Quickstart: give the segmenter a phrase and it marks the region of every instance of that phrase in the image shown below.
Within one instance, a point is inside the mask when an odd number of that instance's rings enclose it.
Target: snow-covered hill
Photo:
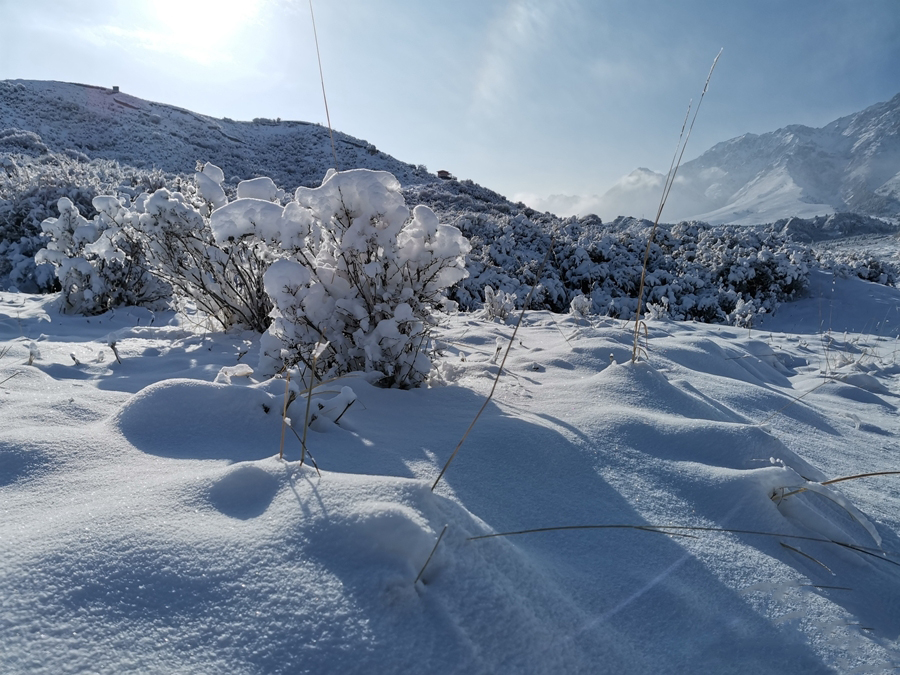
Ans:
[[[897,217],[900,212],[900,99],[900,94],[887,102],[874,105],[858,113],[837,120],[819,129],[794,124],[762,135],[748,134],[717,144],[699,157],[682,165],[664,216],[664,220],[693,219],[716,223],[757,224],[794,216],[806,218],[842,211],[850,211],[875,216]],[[602,215],[648,213],[658,202],[664,180],[663,175],[641,168],[622,178],[600,198],[598,209]]]
[[[0,81],[0,152],[15,152],[41,145],[50,152],[76,151],[91,159],[107,159],[138,168],[157,168],[169,173],[191,174],[198,161],[211,162],[223,168],[230,182],[266,175],[284,188],[318,185],[328,168],[334,165],[328,129],[312,123],[263,119],[246,122],[214,118],[169,105],[147,101],[110,88],[52,81]],[[405,185],[430,182],[436,177],[381,152],[373,144],[335,131],[335,147],[339,168],[366,168],[390,171]],[[22,132],[37,134],[38,139]]]

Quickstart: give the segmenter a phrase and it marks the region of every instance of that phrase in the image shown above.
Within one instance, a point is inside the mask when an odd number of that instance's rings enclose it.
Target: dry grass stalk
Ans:
[[[0,386],[1,385],[18,375],[21,374],[21,371],[17,371],[0,382]]]
[[[879,472],[875,472],[859,474],[837,478],[822,482],[821,485],[828,485],[844,481],[876,476],[893,475],[900,475],[900,471],[883,471]]]
[[[832,574],[835,574],[829,567],[814,557],[795,547],[789,545],[783,542],[779,542],[782,547],[810,560],[815,563],[819,565]]]
[[[302,466],[305,460],[307,431],[308,430],[310,411],[312,393],[314,385],[316,357],[315,354],[313,355],[312,368],[309,372],[309,385],[307,393],[305,415],[304,420],[303,435],[301,441],[301,456],[300,465]]]
[[[321,479],[321,473],[318,466],[317,467],[317,463],[312,454],[307,448],[305,452],[309,457],[318,475]],[[294,428],[290,424],[288,426],[297,439],[303,446],[303,442],[300,436]]]
[[[324,104],[334,162],[335,171],[339,171],[332,127],[330,119],[330,114],[328,105],[321,58],[313,9],[312,0],[309,0],[309,6],[312,24],[319,71]]]
[[[471,541],[528,534],[558,531],[628,529],[680,536],[695,537],[684,533],[689,532],[742,534],[747,535],[790,539],[800,541],[807,541],[834,545],[866,555],[896,566],[900,567],[900,563],[887,557],[889,555],[900,556],[898,553],[885,551],[883,549],[847,543],[825,538],[750,530],[704,526],[610,524],[596,524],[594,525],[577,525],[537,528],[474,536],[467,539]]]
[[[688,132],[682,143],[687,122],[692,107],[691,102],[684,120],[672,162],[669,169],[655,219],[648,240],[644,258],[637,300],[637,311],[635,317],[635,323],[632,362],[636,362],[639,356],[639,345],[642,303],[650,251],[662,212],[672,187],[701,105],[707,91],[714,70],[723,50],[721,48],[713,62],[689,127],[687,127]]]
[[[305,416],[304,420],[303,435],[301,442],[301,456],[300,465],[302,466],[304,462],[307,450],[306,445],[307,432],[309,424],[310,412],[312,394],[316,377],[315,372],[317,360],[321,355],[329,346],[329,342],[319,343],[317,344],[316,348],[313,352],[311,366],[308,370],[309,374],[309,383],[307,392]]]
[[[290,372],[286,370],[285,385],[285,390],[283,410],[281,435],[279,459],[283,459],[285,432],[285,428],[287,425],[287,411],[289,403],[289,394]]]
[[[445,533],[448,528],[448,524],[445,524],[431,552],[426,560],[414,582],[414,585],[417,584],[422,577],[425,571],[440,543]]]
[[[554,237],[551,238],[548,250],[536,274],[535,280],[524,302],[513,332],[505,351],[492,385],[490,392],[454,450],[431,487],[431,491],[435,490],[441,479],[457,455],[461,447],[491,400],[503,370],[507,358],[528,306],[535,290],[540,281],[543,270],[553,249]]]

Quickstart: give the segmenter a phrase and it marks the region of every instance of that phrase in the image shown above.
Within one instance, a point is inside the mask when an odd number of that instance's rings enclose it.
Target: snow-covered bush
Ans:
[[[65,197],[59,201],[61,217],[45,220],[42,226],[50,241],[36,256],[36,261],[53,263],[60,283],[67,311],[86,314],[98,313],[121,304],[151,305],[170,295],[173,288],[225,328],[240,325],[263,332],[268,326],[272,305],[263,288],[263,273],[271,260],[268,247],[254,237],[216,242],[209,224],[209,212],[217,206],[226,206],[227,199],[221,184],[223,177],[221,169],[207,164],[196,176],[196,186],[177,177],[169,183],[173,189],[159,188],[152,193],[142,192],[132,200],[125,187],[120,185],[121,199],[103,196],[92,199],[95,216],[89,221],[79,214],[77,207]]]
[[[515,309],[515,297],[511,294],[501,291],[496,291],[488,284],[484,289],[484,307],[485,315],[488,319],[492,320],[496,319],[504,322]]]
[[[842,252],[818,252],[816,258],[822,268],[833,272],[836,276],[844,278],[855,277],[884,285],[896,285],[900,275],[900,271],[897,264],[878,258],[867,252],[846,251]]]
[[[0,130],[0,150],[9,150],[13,149],[31,154],[41,154],[49,152],[48,148],[43,142],[40,136],[32,131],[22,130],[14,128]]]
[[[46,247],[36,253],[35,260],[39,263],[49,263],[53,266],[60,285],[63,311],[88,315],[98,314],[120,305],[159,306],[171,295],[171,288],[149,272],[143,241],[129,233],[128,228],[122,226],[124,208],[115,197],[96,197],[93,204],[99,213],[92,221],[86,220],[67,197],[58,201],[59,217],[46,219],[42,224],[43,232],[51,238]]]
[[[147,258],[153,273],[191,300],[225,329],[241,326],[262,332],[269,326],[272,306],[263,286],[263,274],[272,260],[267,246],[255,237],[227,237],[218,241],[214,236],[208,215],[211,205],[201,198],[215,191],[201,180],[199,194],[172,192],[164,188],[149,195],[144,193],[135,200],[127,220],[146,244]],[[209,178],[205,172],[197,175]]]
[[[464,309],[476,309],[487,286],[512,295],[520,307],[552,242],[552,249],[530,306],[559,312],[569,310],[572,299],[582,294],[591,301],[590,311],[615,317],[629,317],[635,314],[644,256],[652,222],[623,217],[607,225],[595,216],[551,222],[538,213],[533,221],[524,211],[512,216],[494,213],[468,213],[456,222],[474,246],[467,259],[470,277],[453,289],[453,297]],[[709,322],[735,322],[748,313],[772,312],[779,302],[795,297],[805,289],[811,253],[772,230],[709,225],[702,223],[683,223],[676,225],[659,225],[650,248],[643,306],[675,320],[691,319]]]
[[[571,299],[569,312],[572,316],[580,318],[586,318],[591,314],[593,307],[593,303],[589,296],[582,294],[578,294]]]
[[[42,235],[41,222],[59,215],[57,206],[61,198],[67,198],[86,219],[91,220],[96,214],[91,201],[98,195],[119,195],[125,199],[144,191],[157,189],[173,178],[159,171],[124,168],[116,162],[107,160],[90,160],[78,151],[68,150],[61,153],[41,153],[37,156],[13,153],[0,155],[0,288],[5,283],[25,292],[44,292],[57,289],[55,275],[47,264],[42,270],[35,266],[34,254],[48,243]]]
[[[313,364],[311,356],[319,343],[328,345],[315,365],[323,377],[359,370],[383,372],[386,386],[411,387],[422,383],[431,368],[429,333],[434,323],[433,314],[444,300],[444,291],[466,276],[464,257],[470,245],[457,228],[440,224],[432,209],[419,205],[410,212],[401,193],[399,182],[388,172],[356,170],[341,173],[329,172],[320,188],[297,188],[295,199],[281,210],[271,203],[253,199],[239,200],[230,205],[231,213],[214,214],[213,223],[217,238],[246,236],[251,233],[281,250],[288,258],[276,261],[265,274],[265,287],[275,306],[274,321],[262,343],[261,368],[270,370],[277,365]]]
[[[696,317],[688,314],[688,318],[718,321],[724,320],[739,325],[748,325],[752,320],[749,315],[774,312],[779,303],[799,296],[807,288],[809,268],[812,259],[810,250],[792,243],[771,229],[751,228],[736,226],[711,226],[700,223],[680,223],[672,228],[671,235],[679,242],[677,251],[672,253],[684,262],[678,268],[699,277],[709,275],[708,287],[718,295],[714,317],[708,313],[713,309],[708,303],[705,309],[698,309]]]

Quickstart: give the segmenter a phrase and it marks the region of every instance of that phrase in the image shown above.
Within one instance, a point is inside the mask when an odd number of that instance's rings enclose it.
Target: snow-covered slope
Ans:
[[[795,124],[763,135],[748,134],[718,144],[697,158],[682,165],[664,215],[665,220],[694,219],[715,223],[756,224],[793,216],[806,218],[841,211],[849,211],[876,216],[896,217],[900,212],[900,99],[900,94],[887,102],[874,105],[858,113],[837,120],[819,129]],[[600,200],[600,213],[646,213],[658,203],[664,176],[645,169],[638,169],[616,183]]]
[[[300,440],[288,429],[279,460],[286,381],[249,374],[258,335],[208,333],[186,317],[131,308],[89,318],[59,315],[50,297],[0,293],[0,672],[11,675],[73,673],[524,673],[891,673],[900,665],[900,478],[889,474],[822,485],[825,479],[897,469],[897,289],[817,274],[810,298],[786,306],[758,330],[653,320],[648,323],[648,362],[630,364],[630,331],[622,321],[528,312],[495,393],[435,492],[429,488],[492,388],[497,340],[507,345],[513,327],[470,314],[447,317],[438,334],[445,345],[433,387],[407,391],[375,388],[360,375],[322,384],[313,395],[327,406],[348,386],[358,399],[336,423],[324,416],[311,425],[306,440],[322,474],[300,461]],[[287,415],[300,433],[307,405],[297,375]],[[627,526],[542,532],[473,540],[475,536],[528,529],[589,525]],[[653,526],[712,528],[661,532]]]
[[[291,189],[300,185],[316,186],[334,163],[328,129],[319,125],[304,122],[261,119],[245,122],[214,118],[172,106],[143,100],[125,93],[102,87],[51,81],[0,80],[0,153],[20,151],[40,142],[50,152],[76,151],[90,158],[111,159],[136,168],[158,168],[174,174],[192,174],[198,161],[211,162],[223,168],[229,182],[266,175],[273,178],[280,187]],[[405,185],[434,181],[436,177],[387,155],[368,142],[335,131],[335,145],[339,168],[367,168],[390,171]],[[33,132],[38,138],[16,134],[16,130]]]

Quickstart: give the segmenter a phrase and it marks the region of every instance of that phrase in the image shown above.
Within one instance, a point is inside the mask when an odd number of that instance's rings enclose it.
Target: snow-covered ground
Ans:
[[[826,479],[898,469],[898,289],[813,272],[810,297],[786,305],[753,330],[685,322],[649,321],[646,361],[631,365],[631,331],[623,321],[529,312],[516,336],[497,390],[435,491],[431,485],[481,407],[497,373],[496,345],[508,342],[514,327],[468,313],[448,317],[437,335],[444,345],[432,386],[408,391],[376,388],[360,374],[319,386],[306,442],[322,473],[300,459],[299,437],[287,428],[281,461],[285,380],[260,380],[237,366],[256,363],[258,335],[212,333],[195,317],[125,308],[94,318],[59,315],[48,296],[0,293],[0,673],[626,673],[897,672],[900,661],[900,475],[875,476],[821,486]],[[472,540],[485,534],[586,524],[645,527],[563,530]],[[301,436],[307,400],[300,395],[286,411]],[[712,529],[654,531],[648,526],[687,526]],[[334,423],[348,398],[348,386],[357,401]]]

